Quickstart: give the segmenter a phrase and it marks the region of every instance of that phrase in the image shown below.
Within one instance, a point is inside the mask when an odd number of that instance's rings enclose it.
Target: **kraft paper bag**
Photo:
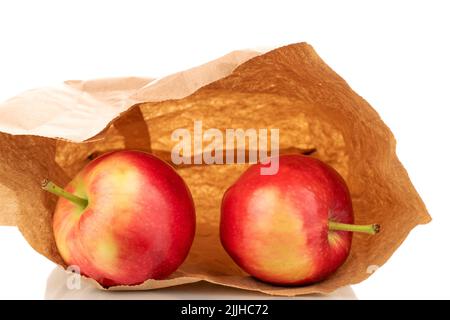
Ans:
[[[339,171],[348,184],[352,197],[356,224],[380,223],[383,231],[374,236],[355,234],[350,255],[344,265],[324,281],[304,287],[280,287],[258,281],[239,269],[222,248],[219,238],[219,224],[220,204],[223,193],[249,165],[247,164],[201,165],[173,165],[185,180],[193,194],[197,215],[197,233],[189,256],[180,268],[166,280],[149,280],[140,285],[111,287],[107,290],[148,290],[204,280],[213,283],[275,295],[288,296],[316,293],[329,293],[342,286],[358,283],[370,276],[372,271],[386,262],[415,226],[429,222],[431,218],[395,153],[395,139],[376,111],[319,57],[310,45],[300,42],[263,53],[249,51],[237,51],[204,65],[157,80],[136,78],[107,79],[88,81],[69,81],[60,87],[32,90],[0,104],[0,194],[3,204],[0,210],[0,224],[17,226],[34,249],[56,263],[65,266],[56,248],[51,226],[56,197],[41,190],[41,180],[48,177],[60,185],[66,185],[75,174],[92,159],[105,152],[122,149],[133,149],[151,152],[171,163],[170,153],[176,143],[171,138],[171,133],[178,128],[193,130],[195,121],[202,121],[202,129],[216,128],[224,132],[226,128],[279,129],[280,153],[303,153],[321,159]],[[89,281],[101,288],[93,279]]]

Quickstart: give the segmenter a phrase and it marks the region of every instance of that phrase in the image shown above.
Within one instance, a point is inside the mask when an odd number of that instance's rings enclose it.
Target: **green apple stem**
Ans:
[[[70,201],[75,204],[84,208],[88,205],[88,200],[77,196],[64,190],[64,189],[58,186],[51,181],[47,180],[49,179],[44,179],[42,182],[42,188],[47,191],[56,195],[64,198]]]
[[[357,232],[363,233],[372,234],[372,235],[378,233],[380,230],[380,225],[378,224],[362,225],[357,225],[341,223],[336,222],[332,221],[329,221],[328,225],[330,230],[342,231]]]

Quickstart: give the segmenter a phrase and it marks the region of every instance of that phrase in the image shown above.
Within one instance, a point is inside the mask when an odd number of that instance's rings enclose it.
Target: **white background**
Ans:
[[[0,100],[4,100],[26,89],[59,83],[64,80],[116,76],[135,76],[158,77],[203,63],[236,49],[270,47],[302,41],[312,44],[325,61],[379,112],[398,139],[398,154],[433,218],[433,223],[416,228],[388,262],[366,281],[331,297],[386,298],[450,298],[450,271],[449,244],[450,212],[448,202],[450,198],[449,178],[450,56],[450,7],[447,1],[312,1],[305,3],[298,1],[224,1],[220,4],[216,1],[76,1],[12,1],[0,1]],[[0,298],[81,297],[60,291],[54,265],[33,251],[14,228],[0,226]],[[216,288],[196,288],[161,291],[156,295],[148,292],[143,298],[167,297],[200,297],[211,290],[234,297],[242,296],[237,290],[223,292]],[[106,297],[89,291],[86,298]]]

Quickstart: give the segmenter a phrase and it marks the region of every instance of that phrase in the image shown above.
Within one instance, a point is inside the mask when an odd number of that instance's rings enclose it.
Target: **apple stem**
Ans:
[[[330,221],[328,222],[329,230],[341,231],[358,232],[370,234],[374,235],[380,231],[380,225],[378,224],[362,225],[357,225],[341,223]]]
[[[52,182],[45,178],[42,182],[42,189],[43,189],[58,196],[62,197],[75,204],[84,208],[88,205],[88,200],[84,198],[79,197],[73,194],[66,191]]]

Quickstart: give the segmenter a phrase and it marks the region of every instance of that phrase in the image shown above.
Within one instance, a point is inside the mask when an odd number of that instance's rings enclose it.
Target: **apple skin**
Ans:
[[[88,206],[84,209],[61,197],[58,200],[53,219],[53,228],[57,247],[64,261],[69,265],[78,265],[82,274],[96,280],[105,287],[116,285],[133,285],[141,283],[148,279],[164,279],[177,269],[185,259],[193,242],[196,220],[193,200],[189,190],[183,180],[170,165],[150,154],[136,151],[117,151],[100,156],[88,164],[68,185],[65,190],[80,197],[88,199]]]
[[[246,272],[258,279],[272,284],[289,286],[310,284],[324,279],[336,270],[346,259],[350,251],[353,233],[344,231],[332,231],[328,229],[328,221],[352,224],[354,220],[351,199],[346,183],[334,169],[319,160],[301,155],[280,155],[279,160],[279,172],[274,175],[260,175],[260,168],[269,165],[256,164],[250,167],[226,192],[223,197],[221,209],[220,234],[222,245],[234,261]]]

